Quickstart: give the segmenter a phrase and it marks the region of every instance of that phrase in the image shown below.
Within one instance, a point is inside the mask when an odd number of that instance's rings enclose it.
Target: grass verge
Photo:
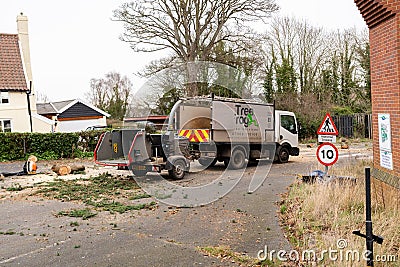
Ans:
[[[360,229],[365,234],[365,193],[364,174],[365,166],[373,164],[370,162],[364,161],[355,166],[349,166],[339,169],[333,169],[331,174],[357,177],[357,184],[340,184],[336,183],[324,184],[307,184],[300,181],[293,184],[284,196],[280,204],[280,219],[290,241],[298,252],[310,250],[317,252],[317,265],[330,266],[366,266],[362,254],[365,250],[365,239],[355,236],[351,231]],[[379,266],[400,266],[400,225],[399,192],[384,186],[378,181],[374,181],[372,188],[372,218],[374,235],[382,235],[385,239],[383,245],[374,244],[374,254],[388,259],[390,255],[395,261],[375,264]],[[334,260],[321,252],[331,249],[343,253],[341,258]],[[346,255],[350,251],[358,251],[353,255]],[[339,246],[339,240],[345,241]],[[303,261],[299,264],[311,264]],[[359,260],[356,254],[360,255]],[[341,248],[344,243],[345,247]]]

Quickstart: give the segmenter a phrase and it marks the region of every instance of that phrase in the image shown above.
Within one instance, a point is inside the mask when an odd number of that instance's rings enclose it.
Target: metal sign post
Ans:
[[[324,118],[319,127],[317,131],[318,137],[318,141],[320,145],[317,150],[317,158],[320,163],[325,166],[325,171],[324,176],[327,176],[329,166],[330,166],[336,163],[338,159],[338,152],[337,148],[332,144],[336,142],[336,137],[339,133],[335,124],[332,118],[328,112]]]
[[[361,234],[360,230],[353,231],[353,234],[365,238],[366,240],[367,255],[365,255],[367,258],[367,267],[371,266],[372,267],[374,262],[373,249],[373,242],[380,244],[384,243],[383,242],[383,237],[373,235],[372,225],[371,212],[371,186],[370,173],[370,169],[368,166],[365,170],[365,181],[366,197],[366,201],[365,205],[366,209],[366,234]]]

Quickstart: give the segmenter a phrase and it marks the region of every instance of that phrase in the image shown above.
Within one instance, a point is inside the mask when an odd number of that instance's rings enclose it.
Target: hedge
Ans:
[[[27,158],[30,155],[34,155],[40,159],[44,160],[49,159],[72,158],[89,155],[94,151],[98,138],[103,131],[82,131],[84,132],[70,133],[0,133],[0,161],[22,160]]]

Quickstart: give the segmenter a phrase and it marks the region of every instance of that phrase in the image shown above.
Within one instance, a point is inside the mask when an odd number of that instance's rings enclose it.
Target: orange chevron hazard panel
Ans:
[[[179,131],[179,136],[183,136],[188,138],[190,142],[209,142],[210,138],[209,137],[209,129],[183,129]]]

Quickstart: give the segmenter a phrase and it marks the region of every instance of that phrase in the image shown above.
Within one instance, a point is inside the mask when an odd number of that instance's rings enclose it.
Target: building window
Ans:
[[[9,102],[9,97],[8,92],[0,92],[0,104],[8,104]]]
[[[4,120],[0,120],[0,132],[10,132],[12,131],[11,120],[7,119],[2,119]]]

